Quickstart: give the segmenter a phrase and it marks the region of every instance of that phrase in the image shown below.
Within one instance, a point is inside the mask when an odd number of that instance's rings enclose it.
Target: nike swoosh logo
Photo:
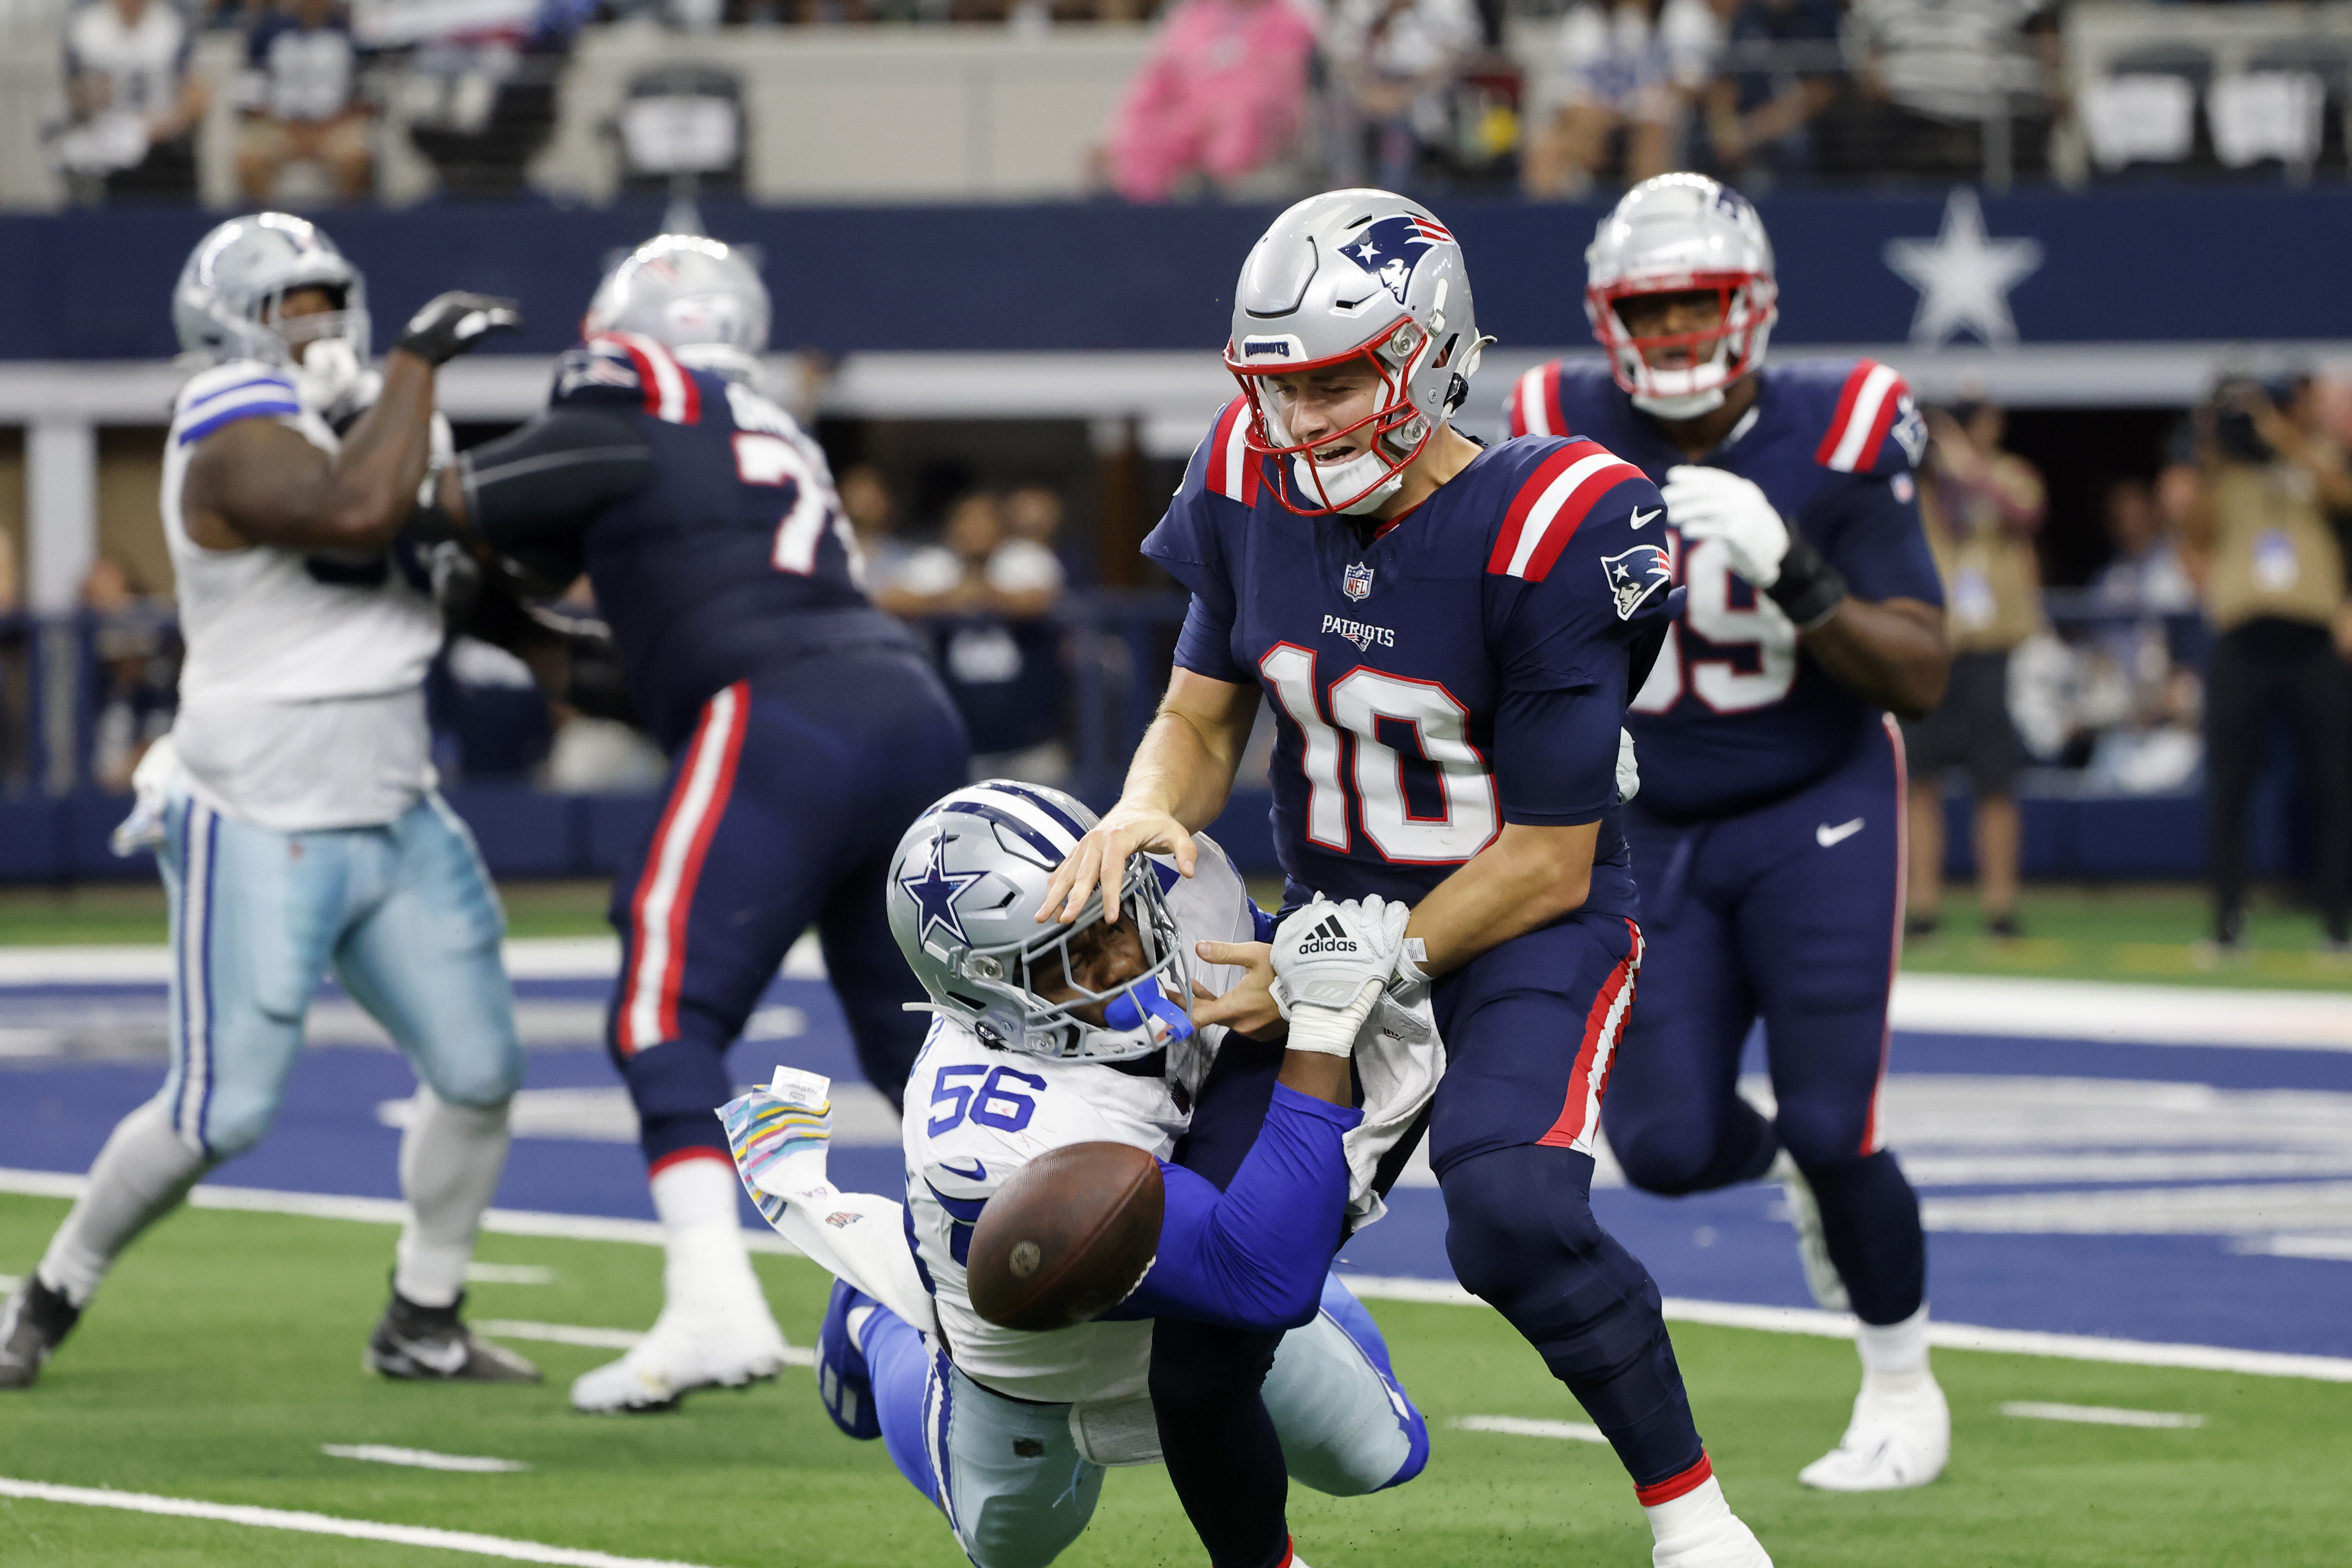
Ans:
[[[939,1168],[949,1173],[963,1179],[976,1183],[985,1181],[987,1173],[984,1163],[975,1160],[971,1170],[966,1171],[943,1162],[939,1163]]]
[[[1825,824],[1817,826],[1815,837],[1818,845],[1824,848],[1834,847],[1862,830],[1864,825],[1864,818],[1857,817],[1845,823],[1832,826]]]
[[[1632,512],[1630,525],[1632,529],[1638,530],[1661,515],[1663,509],[1654,509],[1646,513],[1637,509]]]

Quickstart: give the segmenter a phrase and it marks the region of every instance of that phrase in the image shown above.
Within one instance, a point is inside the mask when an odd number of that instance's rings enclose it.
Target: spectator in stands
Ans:
[[[916,552],[875,602],[896,615],[924,618],[944,680],[971,733],[973,777],[1004,776],[1052,784],[1066,776],[1070,759],[1059,738],[1064,710],[1059,626],[1050,616],[1063,589],[1063,570],[1051,547],[1038,541],[1010,536],[998,498],[974,491],[950,507],[940,544]]]
[[[1730,67],[1708,82],[1705,90],[1708,146],[1722,175],[1752,189],[1780,176],[1805,174],[1816,167],[1811,123],[1840,100],[1844,82],[1840,35],[1843,10],[1837,0],[1735,0],[1727,29]]]
[[[2149,483],[2137,479],[2118,479],[2108,485],[2105,498],[2106,529],[2115,553],[2095,577],[2092,586],[2101,600],[2115,606],[2159,615],[2193,610],[2198,604],[2197,588]]]
[[[1939,928],[1944,847],[1944,773],[1964,770],[1974,795],[1973,841],[1980,906],[1988,932],[2002,939],[2019,935],[2016,904],[2021,834],[2012,780],[2027,758],[2009,709],[2010,655],[2041,628],[2040,577],[2032,540],[2046,512],[2044,482],[2032,464],[2000,448],[2006,425],[2000,409],[1979,401],[1931,416],[1932,447],[1920,493],[1923,519],[1945,588],[1948,634],[1956,653],[1945,698],[1926,718],[1903,725],[1911,773],[1908,931],[1918,937]]]
[[[1558,58],[1548,95],[1556,105],[1548,116],[1538,110],[1522,151],[1522,188],[1530,197],[1582,199],[1603,174],[1616,168],[1629,184],[1680,166],[1689,106],[1707,80],[1721,38],[1717,19],[1706,0],[1625,0],[1608,7],[1587,1],[1570,10],[1560,28]]]
[[[140,594],[127,571],[112,558],[100,557],[83,581],[82,605],[92,616],[97,688],[90,771],[100,788],[118,792],[129,789],[133,771],[149,747],[171,730],[175,710],[180,647],[168,607]]]
[[[1411,185],[1423,152],[1446,138],[1450,116],[1448,91],[1485,37],[1478,13],[1469,0],[1339,0],[1324,37],[1324,48],[1332,80],[1329,95],[1331,184],[1342,187],[1373,184],[1399,191]],[[1366,177],[1368,142],[1373,174]]]
[[[1849,38],[1862,57],[1854,73],[1859,94],[1843,121],[1833,163],[1846,174],[1903,173],[1958,176],[1976,175],[1985,164],[1984,129],[1989,119],[2007,123],[2012,168],[2043,167],[2061,45],[2053,0],[1853,0]]]
[[[65,87],[72,124],[58,141],[58,154],[71,174],[102,188],[107,198],[194,199],[196,194],[194,133],[208,101],[205,85],[189,68],[194,32],[180,11],[166,0],[90,0],[69,16],[65,26]]]
[[[861,463],[844,469],[836,482],[837,493],[856,536],[865,564],[865,580],[869,592],[877,592],[896,582],[912,553],[909,546],[897,535],[897,503],[889,487],[880,471],[871,464]]]
[[[368,193],[373,164],[370,108],[358,94],[356,49],[341,0],[293,0],[257,22],[248,37],[247,70],[240,89],[245,114],[236,162],[240,188],[247,200],[261,205],[272,199],[280,177],[291,166],[308,164],[324,169],[340,201],[357,201]]]
[[[2233,952],[2242,941],[2247,888],[2246,817],[2273,716],[2286,717],[2295,730],[2316,826],[2315,888],[2330,951],[2352,953],[2352,709],[2344,661],[2352,658],[2352,603],[2347,603],[2345,552],[2337,532],[2352,506],[2352,474],[2343,450],[2321,429],[2316,385],[2306,374],[2266,387],[2242,379],[2224,382],[2199,419],[2200,486],[2188,517],[2187,543],[2201,562],[2207,615],[2215,633],[2209,661],[2205,700],[2215,951]]]
[[[1280,160],[1296,142],[1303,114],[1316,24],[1293,0],[1180,0],[1161,23],[1150,57],[1132,79],[1115,115],[1105,153],[1108,183],[1131,201],[1165,201],[1187,179],[1199,175],[1223,188]]]

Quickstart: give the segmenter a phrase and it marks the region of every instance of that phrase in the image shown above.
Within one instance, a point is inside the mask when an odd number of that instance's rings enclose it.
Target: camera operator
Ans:
[[[2321,431],[2317,387],[2307,374],[2266,385],[2238,378],[2224,380],[2198,417],[2200,482],[2185,524],[2189,544],[2202,558],[2205,608],[2214,631],[2205,701],[2215,945],[2228,952],[2242,941],[2246,889],[2246,816],[2272,715],[2284,711],[2294,727],[2316,819],[2315,890],[2330,950],[2347,951],[2347,894],[2352,892],[2352,687],[2347,687],[2345,660],[2352,658],[2352,611],[2338,528],[2352,510],[2352,474],[2342,449]]]

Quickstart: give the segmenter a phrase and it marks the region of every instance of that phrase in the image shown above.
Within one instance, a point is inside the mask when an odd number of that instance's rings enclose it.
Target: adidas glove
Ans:
[[[1843,576],[1811,542],[1789,526],[1754,482],[1724,470],[1694,464],[1671,467],[1662,490],[1674,527],[1687,540],[1715,539],[1725,544],[1738,574],[1771,598],[1801,631],[1811,631],[1828,620],[1848,591]]]
[[[467,291],[449,291],[431,300],[410,319],[395,346],[400,351],[409,353],[437,367],[478,346],[483,338],[493,331],[519,331],[523,324],[517,301]]]
[[[1621,726],[1620,742],[1615,767],[1615,780],[1620,803],[1631,801],[1638,795],[1641,782],[1634,745],[1629,731]]]
[[[1276,975],[1270,992],[1289,1026],[1287,1047],[1348,1058],[1396,968],[1410,912],[1408,906],[1374,897],[1336,904],[1319,897],[1294,913],[1275,934],[1271,961]]]

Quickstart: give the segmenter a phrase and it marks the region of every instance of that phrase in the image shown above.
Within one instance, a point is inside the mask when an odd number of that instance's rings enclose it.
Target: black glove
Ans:
[[[483,337],[493,331],[520,331],[522,324],[518,301],[463,290],[446,292],[432,300],[410,319],[394,348],[414,354],[436,368],[476,347]]]
[[[1810,632],[1828,621],[1849,590],[1842,574],[1802,533],[1790,527],[1789,549],[1781,560],[1780,576],[1766,593],[1801,631]]]

